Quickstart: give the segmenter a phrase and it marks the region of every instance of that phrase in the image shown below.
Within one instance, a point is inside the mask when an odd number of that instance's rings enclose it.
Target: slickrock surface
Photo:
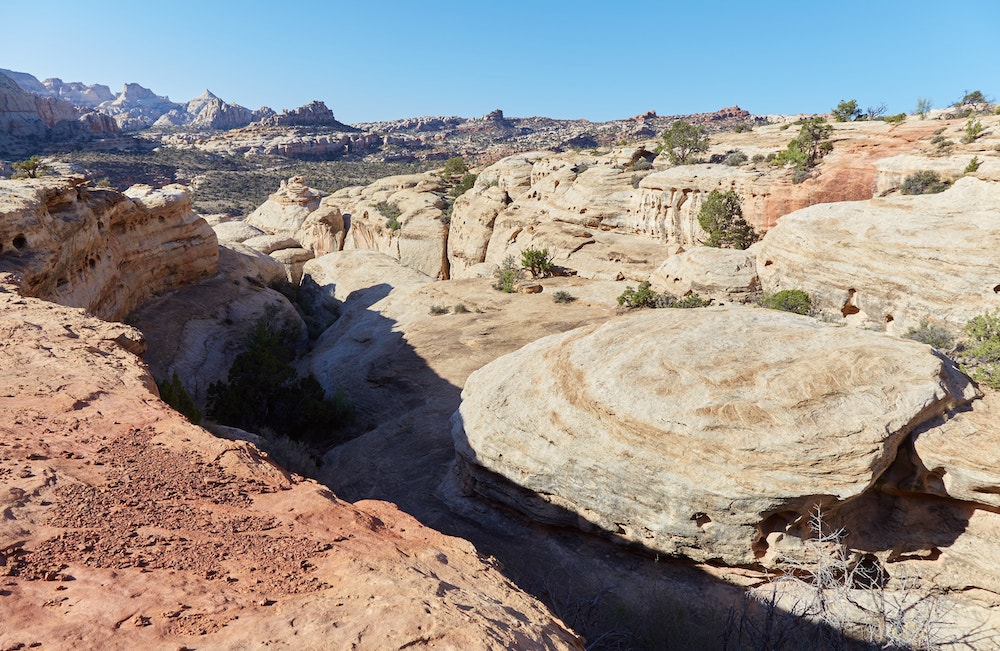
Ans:
[[[531,295],[507,294],[494,290],[487,279],[435,282],[425,275],[401,265],[395,260],[378,252],[346,250],[307,262],[302,292],[307,306],[315,313],[336,311],[340,318],[318,339],[306,366],[330,392],[342,388],[356,408],[358,424],[369,430],[361,437],[331,450],[324,460],[323,479],[353,499],[383,494],[426,521],[435,509],[443,526],[452,516],[432,496],[454,456],[447,420],[458,406],[460,388],[469,374],[495,358],[541,337],[609,318],[620,286],[615,283],[588,282],[569,278],[544,279],[545,292]],[[567,305],[554,305],[551,294],[560,288],[579,299]],[[433,305],[447,309],[449,314],[431,315]],[[456,305],[462,305],[466,312],[454,313]]]
[[[970,177],[958,180],[953,187],[936,195],[880,197],[866,202],[848,202],[815,206],[784,216],[756,248],[757,269],[764,290],[799,289],[809,292],[815,308],[831,318],[902,333],[924,321],[958,330],[976,314],[1000,307],[1000,275],[996,253],[1000,248],[1000,221],[995,210],[1000,201],[1000,185]]]
[[[282,472],[248,443],[220,440],[184,420],[156,399],[147,371],[128,348],[141,353],[142,339],[130,326],[104,323],[75,310],[12,294],[9,284],[0,297],[0,524],[0,645],[4,648],[189,648],[208,649],[291,648],[583,649],[582,643],[534,600],[518,590],[466,542],[431,531],[387,503],[345,504],[319,485]]]
[[[925,346],[880,334],[833,327],[805,317],[761,309],[732,307],[694,310],[659,310],[539,340],[478,370],[466,380],[461,408],[453,419],[455,445],[472,489],[546,521],[589,524],[653,550],[732,564],[767,562],[774,544],[818,503],[831,504],[859,496],[890,465],[900,442],[915,426],[974,397],[972,385]]]
[[[725,300],[747,300],[760,289],[756,268],[756,261],[752,250],[727,249],[703,246],[697,246],[668,258],[650,277],[650,281],[658,291],[666,291],[675,296],[682,296],[690,292]]]
[[[24,294],[87,310],[104,319],[122,319],[142,301],[156,294],[214,275],[218,257],[216,235],[204,220],[191,210],[190,195],[182,186],[168,186],[156,191],[147,186],[134,186],[124,193],[87,187],[82,177],[45,178],[0,182],[0,271],[14,271],[22,274]]]

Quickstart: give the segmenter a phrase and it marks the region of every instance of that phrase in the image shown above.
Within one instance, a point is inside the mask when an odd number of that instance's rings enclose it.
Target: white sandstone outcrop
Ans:
[[[73,307],[82,307],[105,319],[122,319],[140,302],[158,293],[192,283],[215,273],[218,256],[217,240],[212,228],[191,209],[190,197],[185,187],[172,185],[156,190],[146,186],[134,186],[123,194],[110,190],[89,188],[83,177],[46,178],[0,182],[0,267],[0,271],[15,271],[23,275],[23,293]]]
[[[918,425],[975,397],[971,383],[925,346],[881,334],[829,326],[805,317],[763,309],[734,307],[693,310],[657,310],[539,340],[478,370],[465,382],[462,405],[453,418],[453,438],[471,489],[549,522],[587,523],[621,539],[661,552],[738,565],[772,561],[777,544],[796,535],[817,503],[828,507],[857,497],[869,489],[895,458],[897,445]]]
[[[925,321],[957,330],[977,314],[1000,307],[1000,277],[995,256],[1000,247],[1000,223],[995,214],[1000,200],[1000,185],[964,177],[947,191],[932,195],[883,197],[864,202],[846,202],[813,206],[785,216],[756,247],[757,269],[764,292],[798,288],[811,294],[814,308],[827,318],[852,322],[901,334]]]

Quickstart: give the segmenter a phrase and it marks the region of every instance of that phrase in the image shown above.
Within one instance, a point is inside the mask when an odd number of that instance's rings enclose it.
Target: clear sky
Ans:
[[[4,1],[0,14],[0,67],[70,81],[107,84],[117,92],[125,81],[138,83],[182,103],[209,89],[225,100],[250,107],[294,108],[319,98],[342,120],[348,123],[427,115],[481,116],[498,107],[507,115],[604,120],[628,117],[651,109],[666,115],[711,111],[736,104],[756,114],[826,112],[842,99],[857,99],[862,108],[886,103],[890,113],[913,111],[918,97],[931,98],[935,107],[947,106],[968,90],[981,90],[990,98],[1000,97],[1000,0],[873,0],[835,3],[782,0],[688,2],[632,0],[616,2],[545,0],[400,2],[395,0],[270,2],[198,0]]]

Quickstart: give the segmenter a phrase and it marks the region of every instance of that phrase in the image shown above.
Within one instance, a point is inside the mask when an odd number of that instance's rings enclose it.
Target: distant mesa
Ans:
[[[735,105],[728,108],[724,108],[714,112],[708,117],[712,120],[737,119],[746,119],[751,117],[751,113]]]
[[[262,126],[295,126],[330,127],[342,131],[354,132],[359,130],[337,121],[332,111],[321,101],[315,100],[299,108],[288,110],[284,110],[280,113],[261,118],[255,124]]]

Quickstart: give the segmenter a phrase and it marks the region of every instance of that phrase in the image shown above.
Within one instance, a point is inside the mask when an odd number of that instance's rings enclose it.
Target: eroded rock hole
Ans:
[[[852,587],[862,589],[878,589],[883,588],[887,585],[889,578],[889,574],[879,559],[873,553],[866,553],[859,559],[851,573],[852,583]]]
[[[691,518],[696,524],[699,527],[703,527],[708,524],[712,522],[712,519],[706,514],[702,512],[699,512],[692,515]]]
[[[994,286],[993,291],[996,293],[1000,293],[1000,284]]]
[[[22,234],[18,234],[20,235],[15,236],[12,242],[13,246],[18,250],[22,249],[27,246],[27,242],[26,237]]]
[[[760,559],[766,555],[772,543],[780,540],[788,529],[799,517],[799,513],[792,511],[782,511],[770,515],[758,524],[758,535],[752,544],[752,548],[755,558]]]
[[[891,315],[886,315],[885,320],[886,323],[891,323],[894,319],[894,317],[890,314]]]
[[[846,317],[860,312],[860,310],[855,303],[855,299],[857,292],[853,287],[848,290],[848,297],[841,310],[842,316]]]
[[[773,263],[774,262],[770,260],[766,260],[764,265],[765,267],[767,266],[771,266]]]

